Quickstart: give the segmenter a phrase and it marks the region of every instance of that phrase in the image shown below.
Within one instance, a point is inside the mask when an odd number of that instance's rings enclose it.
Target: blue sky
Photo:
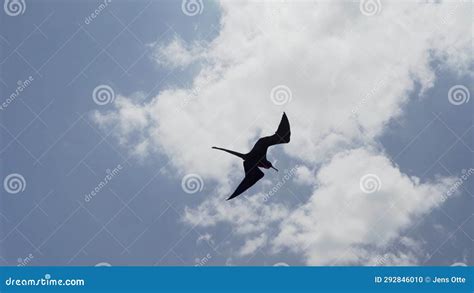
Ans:
[[[472,44],[462,25],[472,20],[462,12],[471,9],[471,3],[456,4],[453,11],[460,14],[433,34],[412,19],[414,14],[400,15],[401,26],[392,16],[406,12],[394,3],[381,3],[377,15],[367,15],[358,3],[308,4],[315,12],[314,23],[305,22],[307,7],[281,4],[275,14],[272,5],[247,4],[240,14],[230,3],[196,2],[201,11],[189,16],[179,1],[113,1],[101,7],[102,1],[24,1],[24,12],[11,17],[4,8],[1,15],[1,99],[8,102],[0,112],[1,181],[11,174],[21,174],[23,190],[1,189],[0,263],[4,265],[94,265],[105,262],[114,265],[272,265],[283,262],[290,265],[383,265],[387,264],[450,265],[458,262],[472,265],[474,231],[473,206],[474,184],[470,174],[457,185],[463,173],[472,169],[473,136],[472,101],[454,105],[447,94],[455,86],[462,86],[468,96],[472,93]],[[283,171],[299,170],[268,200],[263,200],[277,182],[282,182],[285,173],[266,172],[265,181],[231,203],[223,201],[240,180],[240,162],[209,150],[215,144],[243,151],[259,136],[275,130],[282,111],[286,111],[291,121],[294,143],[271,151],[268,157]],[[403,201],[385,215],[399,220],[380,220],[380,227],[366,228],[372,217],[359,221],[348,214],[370,214],[395,197]],[[366,173],[373,174],[381,181],[375,194],[364,195],[358,188],[359,179]],[[360,210],[341,209],[342,226],[324,227],[334,219],[317,213],[325,206],[335,209],[346,204]],[[268,99],[274,85],[283,84],[290,89],[290,100],[279,106]],[[451,11],[449,7],[427,8],[421,18],[427,25],[440,23],[444,11]],[[96,88],[113,90],[104,106],[95,102],[93,94]],[[184,177],[193,173],[199,188],[188,193],[182,186]],[[340,9],[349,16],[344,29],[330,23]],[[386,21],[388,32],[399,42],[372,28]],[[252,102],[257,109],[242,114],[239,107]],[[454,185],[457,190],[435,206],[427,203],[441,200]],[[362,64],[368,54],[374,56],[370,69]],[[246,122],[247,130],[236,129],[240,119]],[[325,246],[339,246],[341,250],[331,249],[324,258]],[[338,113],[356,108],[356,116]],[[313,220],[319,228],[312,230],[305,225]],[[98,192],[88,201],[84,198],[98,187]],[[11,99],[20,83],[25,89]],[[410,33],[401,33],[398,28],[408,25]],[[353,224],[359,228],[346,230],[341,227]],[[356,180],[357,186],[353,191],[349,178]],[[301,22],[315,30],[311,35]],[[345,171],[355,169],[355,177]],[[385,44],[395,52],[379,47]],[[366,162],[356,167],[352,162]],[[97,17],[86,20],[94,12]]]

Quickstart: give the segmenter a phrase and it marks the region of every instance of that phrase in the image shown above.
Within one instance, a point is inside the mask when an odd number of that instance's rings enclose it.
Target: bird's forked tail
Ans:
[[[237,156],[245,160],[246,156],[246,155],[241,153],[226,149],[217,147],[212,147],[212,149],[215,149],[224,151],[236,156]]]

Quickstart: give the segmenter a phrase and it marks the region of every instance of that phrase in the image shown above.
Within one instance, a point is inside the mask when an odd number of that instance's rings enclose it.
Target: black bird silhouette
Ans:
[[[264,177],[264,173],[258,168],[263,168],[267,169],[272,168],[277,171],[279,171],[266,159],[266,154],[269,147],[278,144],[289,143],[291,134],[289,120],[284,112],[277,130],[273,135],[260,138],[249,153],[245,154],[218,147],[211,147],[214,149],[221,150],[239,157],[244,160],[243,165],[244,165],[245,177],[231,196],[226,200],[229,200],[241,194],[257,182]]]

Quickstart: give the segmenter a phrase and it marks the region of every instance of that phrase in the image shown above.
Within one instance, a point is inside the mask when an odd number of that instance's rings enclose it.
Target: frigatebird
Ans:
[[[245,154],[230,150],[218,147],[211,147],[214,149],[225,151],[244,160],[243,164],[245,173],[245,177],[231,196],[227,200],[234,198],[241,194],[257,182],[264,177],[264,173],[258,168],[263,168],[268,169],[272,168],[278,172],[278,171],[266,157],[266,154],[269,147],[278,144],[289,143],[291,134],[289,120],[284,112],[277,130],[273,135],[260,138],[255,144],[251,151]]]

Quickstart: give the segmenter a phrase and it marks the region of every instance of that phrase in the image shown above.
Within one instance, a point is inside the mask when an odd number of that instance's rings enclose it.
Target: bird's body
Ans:
[[[278,171],[266,157],[266,154],[269,147],[276,144],[287,143],[290,141],[291,132],[288,118],[284,112],[282,118],[276,133],[270,136],[260,138],[255,144],[251,151],[245,154],[222,148],[214,147],[212,148],[227,152],[243,159],[244,161],[245,178],[243,180],[234,192],[227,200],[231,199],[239,195],[252,186],[259,180],[264,177],[264,173],[258,168],[263,168],[268,169],[272,168]]]

